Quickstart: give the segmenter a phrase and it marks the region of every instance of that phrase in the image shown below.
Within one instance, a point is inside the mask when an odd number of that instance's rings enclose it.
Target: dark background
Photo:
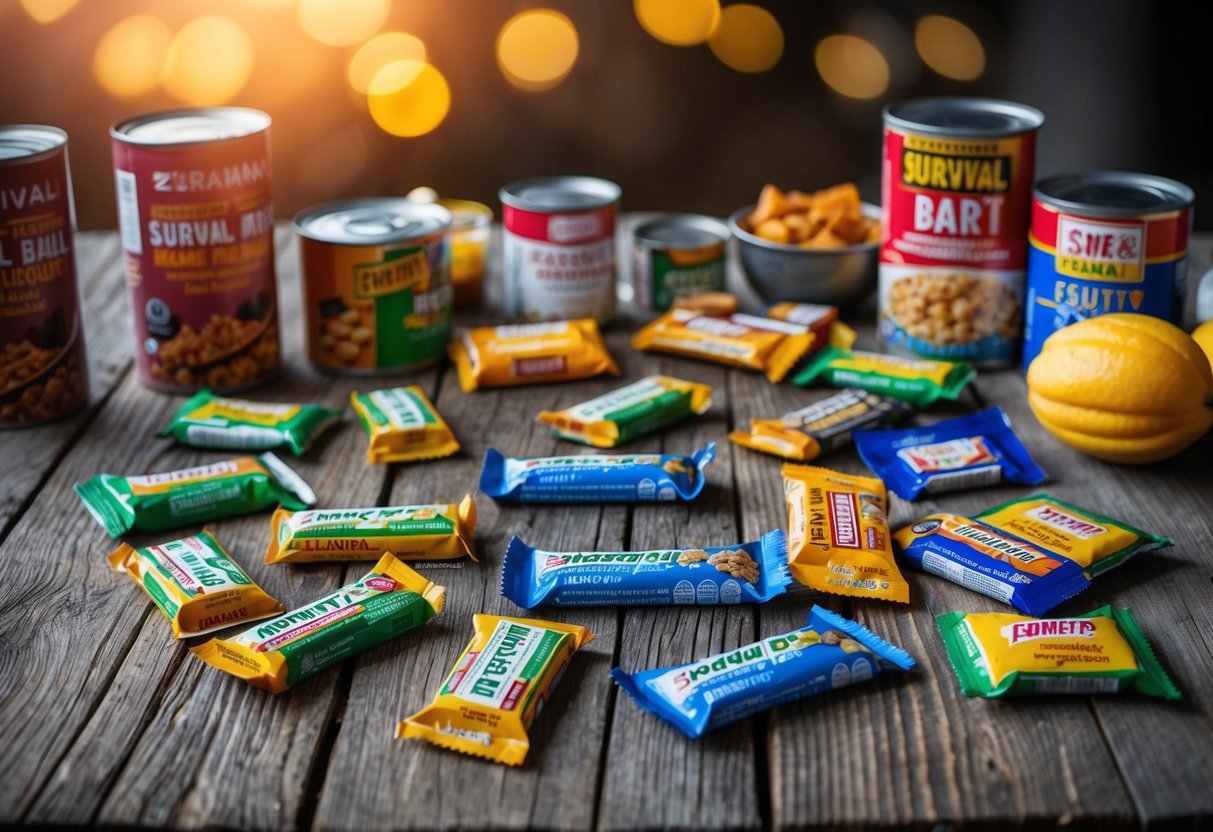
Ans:
[[[114,23],[136,12],[153,12],[175,30],[201,14],[219,14],[245,26],[256,46],[252,77],[232,103],[264,109],[272,115],[276,213],[284,219],[319,201],[356,196],[402,194],[420,184],[499,207],[496,191],[504,183],[536,174],[574,172],[604,176],[623,185],[623,209],[688,210],[722,215],[753,200],[764,181],[810,190],[850,179],[859,182],[866,199],[877,201],[882,106],[917,95],[988,95],[1033,104],[1047,115],[1037,153],[1037,175],[1106,167],[1157,173],[1182,180],[1197,189],[1196,227],[1213,229],[1213,210],[1202,211],[1202,195],[1211,189],[1208,47],[1182,5],[1121,0],[996,2],[867,2],[851,0],[756,0],[778,18],[787,40],[782,60],[769,72],[749,76],[727,68],[704,46],[674,48],[645,33],[627,0],[395,0],[386,29],[409,31],[426,41],[429,61],[445,75],[453,93],[450,113],[435,131],[404,140],[381,132],[344,76],[354,48],[320,45],[301,30],[291,1],[81,0],[60,20],[35,24],[17,0],[0,0],[0,123],[49,123],[67,129],[81,229],[115,226],[108,126],[142,112],[182,106],[162,89],[134,99],[114,99],[93,78],[92,56],[99,39]],[[523,92],[509,85],[497,66],[494,47],[498,30],[514,13],[541,5],[563,11],[577,25],[581,53],[565,81],[546,92]],[[862,35],[882,49],[893,71],[889,90],[877,99],[857,102],[832,93],[815,70],[813,50],[820,38],[839,33]],[[929,70],[914,53],[913,25],[924,14],[949,14],[973,28],[986,49],[987,70],[973,82],[950,81]]]

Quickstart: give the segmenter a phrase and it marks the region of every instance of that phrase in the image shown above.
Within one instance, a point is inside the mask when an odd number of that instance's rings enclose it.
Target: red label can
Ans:
[[[153,114],[122,122],[111,128],[119,221],[139,377],[145,385],[164,391],[189,392],[205,386],[220,392],[243,390],[272,378],[279,370],[279,332],[274,261],[268,114],[245,108],[204,108]]]
[[[586,176],[552,176],[523,180],[502,188],[499,195],[503,203],[503,246],[504,302],[506,314],[515,319],[532,322],[592,318],[605,325],[614,318],[616,287],[615,230],[621,188],[613,182]]]
[[[911,100],[886,107],[882,180],[884,223],[880,255],[879,322],[883,341],[891,351],[937,359],[964,360],[984,366],[1007,365],[1017,358],[1020,348],[1029,209],[1034,171],[1035,132],[1044,121],[1041,112],[1023,105],[988,99],[958,97]]]
[[[67,155],[67,134],[58,128],[36,125],[0,126],[0,427],[20,427],[63,417],[81,410],[88,401],[88,371],[73,245],[75,218]]]

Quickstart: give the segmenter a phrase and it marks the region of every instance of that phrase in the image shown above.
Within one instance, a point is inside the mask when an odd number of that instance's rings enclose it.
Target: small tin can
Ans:
[[[675,214],[638,224],[633,232],[632,276],[636,299],[640,308],[655,311],[664,311],[670,308],[675,299],[703,292],[723,291],[725,284],[725,249],[730,236],[729,228],[720,220],[707,216],[691,214]]]
[[[480,303],[491,235],[492,209],[481,203],[468,199],[437,199],[437,204],[451,211],[451,266],[450,271],[455,308],[474,307]]]
[[[413,202],[403,198],[369,198],[321,204],[295,216],[294,227],[301,240],[301,260],[308,354],[311,363],[326,371],[360,374],[407,371],[435,363],[444,353],[449,340],[452,303],[451,268],[451,212],[438,205]]]
[[[1193,220],[1194,191],[1175,180],[1145,174],[1111,171],[1098,171],[1060,175],[1040,180],[1034,191],[1028,262],[1025,343],[1022,366],[1026,369],[1051,333],[1075,321],[1112,312],[1133,312],[1151,315],[1179,324],[1184,310],[1187,286],[1188,242]]]
[[[514,319],[532,322],[584,318],[593,318],[604,325],[614,318],[616,287],[615,231],[621,188],[610,181],[586,176],[550,176],[523,180],[503,187],[498,194],[503,204],[503,252],[504,306],[506,314]]]
[[[0,125],[0,428],[27,426],[64,417],[83,409],[88,399],[88,371],[74,252],[75,215],[67,155],[67,134],[58,128],[38,125]]]
[[[120,237],[123,249],[139,379],[150,388],[172,392],[191,392],[205,386],[222,393],[242,390],[267,381],[279,373],[280,356],[274,255],[269,138],[270,116],[248,108],[224,107],[179,110],[145,115],[117,123],[111,130]]]
[[[1014,363],[1020,350],[1029,207],[1034,171],[1035,135],[1045,119],[1039,110],[1012,102],[970,97],[945,97],[913,100],[886,106],[882,174],[884,221],[879,267],[879,329],[888,351],[936,359],[965,360],[984,367]]]

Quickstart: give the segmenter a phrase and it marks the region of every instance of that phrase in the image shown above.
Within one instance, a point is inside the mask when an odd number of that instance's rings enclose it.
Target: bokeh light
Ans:
[[[933,71],[947,78],[964,81],[975,80],[984,72],[986,61],[984,48],[976,33],[961,21],[942,15],[927,15],[920,20],[915,29],[915,46],[921,58]]]
[[[193,20],[181,29],[173,39],[166,55],[162,77],[165,89],[181,101],[197,106],[224,104],[235,97],[247,82],[253,66],[253,42],[243,28],[226,18],[208,16]]]
[[[372,118],[379,127],[389,134],[402,137],[416,137],[431,132],[443,121],[450,107],[450,90],[445,78],[436,68],[425,62],[414,60],[404,60],[390,63],[377,72],[372,80],[368,97],[368,105]]]
[[[111,94],[126,98],[136,97],[150,92],[159,85],[163,66],[173,35],[167,24],[153,15],[139,14],[121,20],[109,29],[98,43],[93,59],[94,74],[103,88]]]
[[[836,92],[849,98],[866,99],[878,97],[887,90],[890,76],[888,64],[881,52],[870,42],[851,35],[832,35],[819,42],[815,51],[815,63],[818,71],[825,83]]]
[[[704,43],[713,33],[721,21],[721,9],[719,0],[633,0],[635,14],[644,29],[653,37],[668,44],[680,46],[690,46]]]
[[[496,49],[498,63],[506,79],[516,87],[531,91],[545,90],[555,86],[567,76],[576,61],[579,49],[578,35],[572,21],[563,14],[547,9],[534,9],[517,14],[503,26],[497,38]]]
[[[64,15],[76,5],[79,0],[20,0],[22,6],[32,19],[41,24],[51,23]]]
[[[742,3],[728,6],[722,10],[719,25],[709,38],[709,47],[719,60],[734,70],[746,73],[758,73],[767,71],[776,65],[782,56],[784,48],[784,37],[782,29],[775,17],[768,11],[755,5]]]
[[[335,46],[348,46],[364,40],[378,32],[387,21],[390,10],[390,0],[299,0],[297,12],[300,25],[310,36],[324,44]]]
[[[369,92],[373,78],[377,72],[390,63],[409,60],[423,62],[427,59],[426,47],[419,37],[401,32],[389,32],[375,36],[359,47],[349,63],[347,75],[351,85],[357,92],[365,93]]]

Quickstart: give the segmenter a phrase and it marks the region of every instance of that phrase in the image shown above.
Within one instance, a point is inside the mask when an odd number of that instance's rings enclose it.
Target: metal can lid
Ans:
[[[633,238],[636,246],[648,248],[677,249],[698,249],[713,245],[726,243],[731,236],[728,227],[721,221],[710,216],[693,214],[673,214],[638,224],[633,231]]]
[[[112,137],[128,143],[142,145],[185,145],[241,137],[267,130],[271,122],[270,116],[262,111],[240,107],[213,107],[209,108],[194,108],[146,114],[115,124],[110,131]]]
[[[942,135],[960,138],[992,138],[1009,136],[1037,130],[1044,124],[1044,115],[1040,110],[1026,105],[997,99],[958,96],[913,99],[888,105],[882,110],[885,126],[931,135]]]
[[[543,176],[518,181],[500,188],[499,197],[503,204],[515,208],[543,213],[589,210],[604,207],[619,201],[622,193],[620,186],[607,180],[586,176]]]
[[[1087,216],[1111,218],[1127,218],[1184,209],[1193,206],[1195,195],[1191,188],[1177,181],[1154,175],[1116,171],[1094,171],[1059,175],[1040,180],[1035,189],[1036,198],[1043,203],[1061,210]]]
[[[370,246],[411,241],[450,227],[452,218],[449,211],[441,206],[414,202],[404,198],[384,197],[332,202],[311,207],[296,215],[293,222],[296,232],[303,237],[326,243]]]
[[[10,160],[26,160],[58,149],[67,144],[67,133],[59,128],[41,125],[21,124],[19,125],[0,125],[0,164]]]

